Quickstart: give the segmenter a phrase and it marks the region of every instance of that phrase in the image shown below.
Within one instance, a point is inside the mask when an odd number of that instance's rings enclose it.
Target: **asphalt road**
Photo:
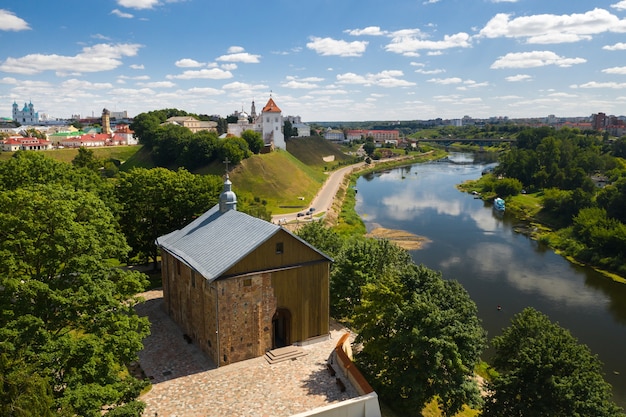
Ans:
[[[276,215],[272,216],[272,223],[288,223],[296,220],[303,221],[310,221],[317,214],[326,212],[332,205],[333,200],[338,191],[341,184],[345,176],[350,173],[353,169],[364,165],[364,162],[361,163],[350,165],[335,171],[330,174],[321,188],[313,199],[310,207],[316,208],[312,215],[297,217],[297,213],[306,213],[307,209],[303,209],[292,213]]]

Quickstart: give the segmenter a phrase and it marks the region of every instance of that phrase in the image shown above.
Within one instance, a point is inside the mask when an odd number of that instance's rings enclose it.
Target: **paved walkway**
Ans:
[[[354,388],[343,379],[347,387],[345,392],[341,392],[326,367],[326,362],[339,338],[346,330],[336,325],[331,326],[331,339],[302,347],[308,354],[299,358],[271,365],[262,357],[217,368],[197,346],[186,342],[181,331],[165,312],[163,306],[162,291],[155,290],[142,294],[146,301],[136,307],[138,314],[149,318],[152,324],[151,335],[144,340],[144,349],[139,355],[140,363],[144,372],[152,381],[152,389],[140,398],[147,404],[143,417],[257,416],[264,417],[285,417],[359,396]]]

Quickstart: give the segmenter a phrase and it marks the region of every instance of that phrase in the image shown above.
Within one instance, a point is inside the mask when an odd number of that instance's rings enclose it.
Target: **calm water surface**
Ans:
[[[478,306],[480,316],[490,339],[510,324],[511,317],[528,306],[536,308],[567,329],[603,361],[606,380],[613,385],[614,398],[619,405],[626,408],[626,285],[615,283],[590,269],[574,265],[537,242],[513,231],[516,220],[505,214],[494,212],[489,204],[457,190],[455,185],[469,179],[477,179],[488,165],[474,162],[471,154],[451,154],[449,162],[437,162],[396,169],[360,178],[357,183],[357,210],[369,229],[379,226],[404,230],[427,237],[432,241],[420,250],[410,251],[415,262],[442,272],[444,278],[457,280],[464,286]]]

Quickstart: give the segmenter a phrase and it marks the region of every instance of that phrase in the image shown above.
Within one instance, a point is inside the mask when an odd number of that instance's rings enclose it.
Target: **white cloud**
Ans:
[[[510,14],[500,13],[492,18],[479,33],[478,37],[493,38],[505,37],[510,38],[526,38],[526,42],[532,44],[568,43],[591,39],[592,35],[608,32],[626,33],[626,20],[621,20],[616,16],[604,9],[596,8],[583,14],[576,13],[569,15],[542,14],[512,18]]]
[[[9,31],[14,31],[29,30],[31,29],[26,21],[18,17],[13,13],[9,11],[4,9],[0,9],[0,30]]]
[[[353,36],[361,36],[365,35],[372,36],[382,36],[386,34],[388,32],[384,31],[381,31],[381,28],[377,26],[371,26],[361,29],[356,29],[343,31],[346,33]]]
[[[216,89],[208,87],[194,87],[187,90],[190,93],[197,96],[198,95],[205,95],[203,96],[212,95],[220,95],[225,93],[221,90]]]
[[[533,51],[531,52],[509,53],[502,57],[500,57],[489,67],[493,69],[514,68],[530,68],[554,65],[561,67],[569,67],[576,64],[581,64],[587,62],[587,60],[583,58],[570,58],[562,57],[551,51]]]
[[[306,44],[307,48],[313,50],[323,56],[359,57],[365,52],[368,42],[366,41],[357,41],[349,42],[342,40],[337,40],[327,37],[328,38],[310,37],[311,41]]]
[[[403,87],[416,85],[415,83],[400,79],[404,75],[402,71],[398,70],[388,70],[373,74],[369,73],[365,75],[360,75],[353,73],[337,74],[337,82],[340,84],[358,84],[368,86],[374,85],[384,87]]]
[[[182,68],[191,68],[204,66],[205,64],[202,63],[192,59],[186,58],[185,58],[175,62],[175,66]]]
[[[170,81],[155,81],[157,82],[142,83],[138,83],[138,85],[150,88],[171,88],[176,86],[176,84]]]
[[[233,77],[232,73],[218,68],[210,68],[212,69],[190,70],[185,71],[181,74],[175,75],[167,75],[166,78],[171,79],[227,79]]]
[[[611,5],[611,7],[620,10],[626,10],[626,1],[623,0]]]
[[[144,69],[144,65],[142,64],[131,64],[129,67],[132,69],[138,70],[142,70]]]
[[[579,85],[573,85],[569,87],[574,88],[601,88],[618,89],[622,89],[626,88],[626,83],[624,82],[620,83],[614,82],[597,82],[594,81]]]
[[[0,79],[0,83],[5,84],[18,84],[18,80],[12,77],[5,77]]]
[[[228,62],[253,63],[260,63],[260,55],[256,55],[245,52],[243,47],[236,46],[232,46],[228,49],[228,53],[217,58],[216,59],[217,61]]]
[[[141,45],[137,44],[99,44],[92,46],[83,48],[81,53],[74,56],[65,56],[54,54],[49,55],[39,54],[30,54],[20,58],[16,58],[8,57],[0,66],[0,71],[12,73],[29,74],[36,74],[48,70],[52,71],[76,73],[108,71],[116,68],[122,64],[121,58],[125,56],[135,56]]]
[[[427,80],[427,82],[443,85],[458,84],[463,82],[464,81],[460,78],[456,77],[452,77],[443,79],[439,78],[435,78]]]
[[[125,18],[129,19],[135,17],[132,14],[123,12],[118,9],[113,9],[111,12],[111,14],[115,15],[121,18]]]
[[[117,0],[118,4],[123,7],[137,9],[151,9],[155,6],[159,4],[159,0]]]
[[[626,50],[626,43],[620,42],[617,43],[613,45],[607,45],[602,47],[602,49],[611,51]]]
[[[245,50],[243,47],[239,46],[231,46],[227,51],[228,54],[232,54],[241,53],[245,51]]]
[[[626,75],[626,67],[622,66],[623,67],[615,67],[604,69],[602,71],[603,73],[612,74]]]
[[[224,69],[222,70],[232,71],[236,70],[238,67],[238,65],[234,63],[226,63],[226,64],[225,64],[220,65],[220,68]]]
[[[385,46],[386,51],[407,55],[414,53],[419,50],[443,50],[453,48],[471,48],[470,37],[467,33],[462,32],[451,35],[445,35],[443,39],[436,41],[424,39],[422,34],[418,31],[413,33],[405,31],[398,31],[392,36],[391,43]]]
[[[313,83],[295,80],[291,80],[281,84],[282,87],[290,88],[295,89],[311,89],[319,87],[317,86],[319,85]]]
[[[70,90],[76,90],[83,89],[87,90],[102,89],[112,88],[114,86],[110,83],[93,83],[88,81],[75,79],[69,79],[65,81],[60,85],[65,89]]]
[[[530,75],[524,74],[517,74],[517,75],[506,77],[505,78],[506,81],[513,82],[528,81],[532,80],[532,77]]]

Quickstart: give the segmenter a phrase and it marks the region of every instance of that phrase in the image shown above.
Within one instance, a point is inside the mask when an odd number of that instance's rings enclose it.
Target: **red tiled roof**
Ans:
[[[281,112],[281,110],[275,103],[272,98],[270,98],[265,106],[263,107],[262,112],[277,112],[277,113]]]

